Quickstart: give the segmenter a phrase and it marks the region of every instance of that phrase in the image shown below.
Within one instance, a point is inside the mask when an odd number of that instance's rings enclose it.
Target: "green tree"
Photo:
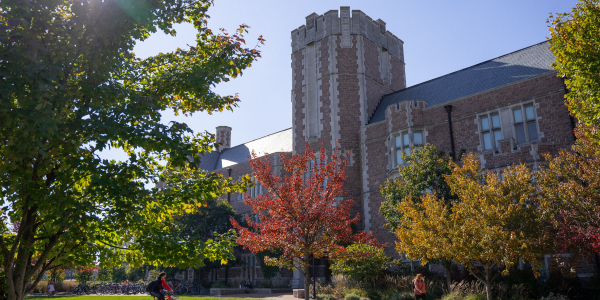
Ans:
[[[404,202],[412,203],[421,201],[421,197],[427,193],[432,193],[444,201],[446,210],[450,208],[452,204],[458,200],[457,196],[452,193],[450,187],[446,181],[445,176],[451,174],[453,165],[451,157],[439,150],[435,146],[427,144],[421,148],[413,150],[412,154],[408,156],[403,154],[403,160],[407,163],[398,167],[399,176],[393,179],[388,179],[381,187],[381,192],[386,200],[381,204],[380,212],[387,221],[385,226],[397,235],[412,231],[412,226],[419,226],[419,223],[413,223],[411,218],[406,218],[404,211],[398,209],[399,205]],[[452,283],[451,275],[452,259],[444,256],[441,252],[430,252],[428,247],[422,247],[419,240],[407,239],[402,238],[396,248],[399,253],[407,254],[408,257],[421,260],[425,263],[430,262],[440,263],[446,270],[446,278],[449,291]],[[429,227],[429,241],[441,244],[447,243],[448,236],[444,234],[437,228]]]
[[[110,282],[112,282],[112,271],[114,271],[110,268],[102,267],[104,268],[99,268],[97,272],[97,281]]]
[[[277,251],[275,251],[263,250],[256,253],[256,256],[259,262],[261,269],[264,278],[268,280],[274,278],[278,273],[280,269],[278,266],[268,265],[265,260],[265,257],[273,258],[277,258],[281,256],[281,252]]]
[[[567,106],[574,117],[584,124],[596,126],[600,125],[600,111],[598,107],[600,103],[600,4],[598,0],[582,0],[568,13],[560,13],[556,15],[551,14],[548,22],[552,24],[550,28],[550,49],[554,54],[556,58],[552,66],[558,71],[558,76],[564,78],[566,86],[569,92],[565,94]],[[592,138],[597,146],[600,141],[600,132],[585,132]]]
[[[379,274],[390,266],[391,259],[385,255],[383,248],[367,244],[357,243],[349,246],[344,250],[345,254],[333,260],[333,263],[331,267],[334,274],[339,274],[344,275],[347,277],[363,281],[368,281],[378,276]]]
[[[111,278],[113,282],[121,282],[127,279],[127,267],[125,266],[119,266],[121,267],[116,267],[112,268],[112,273]]]
[[[140,266],[142,267],[130,267],[127,271],[127,279],[131,282],[137,282],[145,279],[145,266]]]
[[[195,134],[184,124],[173,122],[166,124],[160,122],[160,111],[170,109],[178,113],[215,112],[234,108],[239,100],[236,96],[219,96],[210,89],[216,84],[236,77],[260,56],[257,50],[244,48],[245,24],[232,34],[217,34],[206,28],[207,12],[212,0],[7,0],[0,3],[0,187],[0,219],[21,222],[17,232],[10,231],[4,221],[0,225],[0,248],[9,300],[21,300],[34,287],[48,269],[64,264],[89,265],[98,258],[103,265],[115,265],[125,261],[135,266],[145,262],[170,266],[201,266],[205,258],[225,261],[232,257],[233,236],[214,237],[210,240],[186,239],[172,233],[175,216],[196,211],[206,200],[239,187],[218,175],[198,170],[192,161],[211,149],[214,138],[208,134]],[[187,50],[180,49],[141,60],[136,58],[132,50],[135,43],[158,31],[175,35],[173,24],[189,22],[197,29],[196,43]],[[100,152],[110,148],[122,149],[129,157],[124,163],[99,158]],[[145,188],[145,183],[165,182],[169,189]]]
[[[242,218],[224,198],[215,198],[206,200],[205,206],[200,207],[197,212],[184,214],[176,218],[177,231],[172,234],[178,234],[184,238],[189,239],[198,239],[204,241],[211,239],[213,236],[227,233],[234,228],[230,221],[232,218],[241,222]],[[203,268],[208,270],[212,269],[227,268],[237,265],[237,260],[228,260],[226,264],[219,263],[205,260]],[[199,275],[193,277],[199,279]],[[182,271],[177,269],[176,272]],[[169,270],[166,271],[169,275]]]

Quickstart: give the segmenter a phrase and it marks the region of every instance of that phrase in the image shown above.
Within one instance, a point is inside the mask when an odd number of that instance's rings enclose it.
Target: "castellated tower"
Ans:
[[[341,7],[340,11],[332,10],[322,15],[312,14],[306,17],[306,24],[291,32],[292,43],[292,68],[293,84],[292,89],[294,154],[303,152],[307,143],[315,150],[319,149],[323,140],[328,150],[337,146],[348,159],[347,173],[348,177],[347,186],[348,196],[355,199],[355,212],[362,212],[362,173],[360,153],[360,129],[366,124],[378,105],[382,96],[406,87],[404,55],[402,41],[386,29],[386,23],[380,19],[374,20],[359,10],[350,11],[350,7]]]

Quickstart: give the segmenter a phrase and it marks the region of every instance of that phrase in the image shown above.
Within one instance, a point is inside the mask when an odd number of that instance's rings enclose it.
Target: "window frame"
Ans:
[[[482,114],[479,114],[477,119],[478,121],[480,139],[480,143],[482,146],[483,152],[489,151],[493,151],[497,153],[500,151],[500,146],[498,142],[504,138],[502,127],[502,122],[500,116],[500,111],[493,110]],[[486,147],[485,134],[490,134],[490,140],[491,148],[487,149]],[[494,127],[493,120],[494,115],[498,117],[498,126]],[[484,119],[487,119],[487,129],[483,129]],[[501,139],[496,139],[496,133],[499,133]]]
[[[537,116],[536,107],[534,102],[528,102],[526,103],[522,103],[518,105],[512,106],[510,109],[512,121],[513,131],[513,137],[515,140],[517,146],[520,145],[529,144],[537,142],[540,142],[541,138],[540,130],[539,129],[539,125],[537,121],[538,117]],[[518,137],[517,126],[521,126],[522,124],[525,138],[526,141],[520,142]],[[536,139],[532,140],[530,136],[529,128],[529,124],[535,124]],[[533,115],[532,119],[528,119],[526,110],[528,107],[532,107]],[[517,122],[515,118],[515,114],[517,110],[520,110],[521,117],[521,121]]]
[[[414,149],[417,149],[421,147],[425,144],[425,130],[404,130],[395,133],[391,135],[391,144],[392,148],[391,155],[393,156],[392,160],[393,164],[393,168],[395,168],[402,165],[406,165],[406,162],[402,160],[398,157],[398,150],[408,155],[411,155]],[[421,134],[421,144],[415,144],[414,138],[415,134]],[[396,140],[398,137],[400,140],[400,146],[397,146]],[[407,145],[404,138],[406,134],[408,141]],[[407,149],[410,152],[406,153]]]

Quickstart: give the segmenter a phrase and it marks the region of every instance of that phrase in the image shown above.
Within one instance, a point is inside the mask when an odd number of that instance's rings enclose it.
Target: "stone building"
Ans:
[[[564,103],[565,85],[550,66],[554,59],[547,43],[543,42],[407,88],[406,81],[403,41],[387,30],[384,20],[374,20],[360,11],[343,7],[319,15],[313,13],[306,17],[305,24],[291,32],[291,57],[292,81],[291,94],[293,127],[241,145],[230,147],[231,127],[217,127],[217,140],[222,146],[202,159],[201,168],[237,178],[252,172],[247,159],[251,152],[289,155],[303,152],[307,143],[316,150],[324,140],[328,150],[339,147],[348,160],[347,196],[355,200],[354,212],[362,215],[360,229],[373,232],[379,241],[394,244],[394,235],[383,227],[385,220],[378,212],[383,199],[378,189],[386,179],[397,175],[397,168],[403,164],[401,154],[427,143],[435,145],[441,150],[454,154],[464,151],[479,155],[482,169],[499,170],[519,161],[534,166],[543,163],[542,153],[555,153],[562,148],[567,148],[574,143],[574,124]],[[229,195],[231,204],[241,213],[249,213],[249,208],[244,205],[239,194]],[[239,274],[251,280],[260,279],[259,268],[254,264],[256,271],[240,270]],[[326,265],[319,265],[315,276],[326,277]],[[398,253],[391,246],[385,250],[388,255],[398,257]],[[274,169],[278,172],[278,155],[272,155]],[[292,284],[296,286],[303,284],[296,273]],[[262,192],[259,187],[250,191],[251,195]],[[288,272],[282,277],[289,277],[292,273]],[[252,259],[252,254],[243,254]]]

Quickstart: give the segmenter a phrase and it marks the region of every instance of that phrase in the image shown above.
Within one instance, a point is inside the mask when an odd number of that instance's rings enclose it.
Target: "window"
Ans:
[[[537,126],[535,116],[535,111],[533,105],[534,104],[530,104],[513,109],[514,123],[515,133],[517,144],[519,144],[536,141],[538,140]]]
[[[248,192],[251,198],[253,198],[257,196],[258,195],[262,194],[262,185],[261,183],[257,181],[255,177],[252,177],[251,181],[255,184],[254,185],[251,189],[250,187]]]
[[[255,256],[253,255],[242,255],[242,261],[243,263],[241,267],[242,271],[242,277],[247,280],[255,280],[256,276],[256,267],[258,264]]]
[[[485,150],[499,149],[499,142],[502,138],[502,135],[500,127],[500,119],[499,114],[491,114],[480,116],[481,133],[484,149]]]
[[[412,133],[406,132],[401,133],[401,134],[394,136],[394,153],[396,165],[403,165],[402,154],[403,152],[407,156],[411,155],[411,149],[413,148],[417,149],[421,147],[424,143],[423,132],[414,132]],[[413,143],[411,148],[410,138],[412,134]]]

